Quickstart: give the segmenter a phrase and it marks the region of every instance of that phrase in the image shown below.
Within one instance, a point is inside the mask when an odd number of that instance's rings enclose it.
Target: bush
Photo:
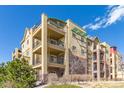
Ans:
[[[68,84],[72,82],[78,82],[78,84],[81,80],[82,82],[85,81],[91,81],[92,79],[92,77],[88,75],[82,75],[78,74],[80,75],[75,74],[71,75],[64,75],[63,77],[59,78],[58,77],[55,73],[50,73],[48,76],[48,84],[52,85],[61,84]]]
[[[54,73],[50,73],[49,75],[48,73],[48,84],[52,84],[52,85],[56,84],[58,80],[58,76]]]
[[[78,75],[74,74],[76,75],[71,75],[71,81],[75,82],[84,81],[91,81],[92,79],[93,78],[89,75]]]
[[[15,61],[8,62],[5,64],[1,66],[0,67],[0,77],[1,75],[0,80],[0,87],[7,87],[22,88],[29,88],[34,86],[36,81],[35,74],[35,73],[34,69],[30,66],[29,65],[27,61],[23,60],[13,60]]]
[[[63,77],[59,78],[59,83],[64,84],[70,83],[73,82],[88,81],[91,81],[92,79],[93,78],[89,75],[80,75],[74,74],[72,75],[64,75]]]
[[[59,78],[59,83],[64,84],[70,83],[71,81],[71,76],[69,75],[64,75],[63,77]]]

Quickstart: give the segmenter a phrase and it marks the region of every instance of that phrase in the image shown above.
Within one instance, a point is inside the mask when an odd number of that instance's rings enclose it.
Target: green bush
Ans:
[[[24,60],[16,60],[9,62],[8,62],[5,64],[0,65],[0,87],[4,87],[17,88],[24,88],[33,87],[35,84],[36,80],[35,76],[35,72],[33,68],[30,66],[29,66],[28,62],[23,59]]]

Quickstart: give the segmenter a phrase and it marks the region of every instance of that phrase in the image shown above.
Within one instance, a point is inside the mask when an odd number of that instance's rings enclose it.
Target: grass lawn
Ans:
[[[82,88],[79,86],[67,84],[63,84],[65,85],[51,85],[45,88]]]
[[[124,84],[120,84],[118,83],[116,84],[100,84],[96,85],[96,88],[124,88]]]

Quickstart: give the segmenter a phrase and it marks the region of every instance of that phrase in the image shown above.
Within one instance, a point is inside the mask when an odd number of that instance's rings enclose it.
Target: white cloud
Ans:
[[[97,17],[95,20],[95,22],[99,21],[100,19],[100,17]]]
[[[112,9],[108,16],[107,22],[106,22],[105,26],[111,25],[111,24],[116,22],[122,19],[123,16],[124,18],[124,6],[120,6],[116,7],[112,8]]]
[[[120,20],[124,17],[124,5],[122,6],[108,6],[107,11],[105,16],[101,17],[97,17],[94,21],[94,23],[90,23],[87,25],[83,26],[85,30],[86,29],[96,30],[100,28],[104,28],[108,26],[113,24],[114,23],[115,23]]]

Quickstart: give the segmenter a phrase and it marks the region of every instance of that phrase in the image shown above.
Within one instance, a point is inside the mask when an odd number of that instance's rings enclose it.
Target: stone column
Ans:
[[[97,80],[100,81],[100,44],[98,42],[97,49]]]
[[[92,72],[92,80],[94,81],[95,80],[94,77],[94,64],[93,55],[94,51],[93,46],[94,48],[94,41],[92,44],[92,52],[93,50],[92,55],[92,64],[91,62],[92,66],[91,64]]]
[[[30,29],[31,35],[31,37],[29,41],[30,41],[30,46],[31,48],[30,51],[31,49],[30,53],[31,51],[30,56],[30,60],[29,64],[32,65],[33,65],[33,29]]]
[[[67,24],[66,27],[67,25],[67,30],[65,34],[65,58],[64,62],[65,66],[65,73],[63,74],[68,75],[69,75],[69,46],[70,42],[69,44],[70,40],[70,20],[67,20]]]
[[[42,68],[41,66],[42,70],[42,80],[45,80],[46,79],[47,71],[47,16],[44,14],[42,14],[41,18],[43,19],[41,20],[42,22],[41,37],[41,41],[42,47],[41,52],[42,54],[41,53],[42,61]]]
[[[106,66],[107,62],[107,59],[106,54],[107,56],[106,51],[106,47],[104,50],[104,79],[106,80],[107,79],[106,76],[106,68],[107,70]]]
[[[112,53],[112,74],[114,80],[115,78],[115,55],[116,54]]]

